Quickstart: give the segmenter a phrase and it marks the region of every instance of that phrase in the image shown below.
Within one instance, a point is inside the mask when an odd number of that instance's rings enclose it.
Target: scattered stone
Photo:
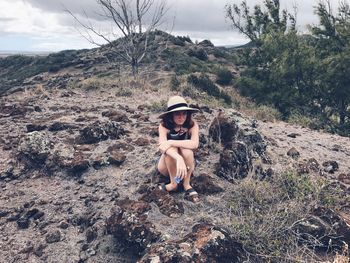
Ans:
[[[45,162],[51,151],[53,147],[53,144],[45,133],[36,131],[28,133],[22,138],[19,144],[18,149],[19,155],[21,159],[26,160],[28,165],[32,167],[41,167],[45,165]]]
[[[67,229],[69,226],[69,224],[65,222],[62,222],[57,226],[62,229]]]
[[[98,169],[99,169],[104,166],[108,166],[110,164],[107,156],[102,155],[94,157],[94,159],[92,163],[93,168],[97,170]]]
[[[72,175],[79,175],[88,169],[90,165],[88,160],[86,158],[83,153],[79,152],[75,152],[73,158],[74,159],[64,159],[60,161],[61,163],[60,165],[65,168],[66,168],[68,173]]]
[[[97,232],[95,228],[93,227],[89,228],[88,228],[86,232],[86,242],[89,243],[90,243],[97,238]]]
[[[161,213],[167,216],[173,218],[177,218],[184,214],[184,209],[183,204],[178,202],[166,191],[158,189],[158,187],[149,187],[146,192],[146,193],[139,199],[148,202],[153,202],[158,206]]]
[[[300,134],[296,133],[291,133],[287,135],[288,137],[295,138],[298,136],[302,136]]]
[[[39,257],[42,257],[43,253],[43,251],[47,246],[47,244],[40,244],[34,248],[34,254]]]
[[[318,172],[319,170],[319,164],[317,160],[313,158],[310,158],[307,162],[307,166],[310,171]]]
[[[312,215],[307,218],[300,221],[294,227],[298,234],[299,241],[311,247],[316,247],[326,249],[341,249],[344,243],[350,243],[350,220],[344,218],[339,214],[332,210],[324,207],[316,207]]]
[[[38,106],[34,106],[34,111],[38,112],[42,112],[42,109]]]
[[[337,162],[335,161],[325,161],[327,162],[323,162],[322,165],[324,167],[324,171],[328,173],[331,173],[332,174],[339,169],[339,166]]]
[[[331,149],[333,151],[334,151],[338,152],[342,150],[342,147],[340,145],[334,144]]]
[[[25,217],[22,217],[17,220],[17,224],[19,229],[27,229],[29,226],[29,218]]]
[[[176,241],[168,241],[152,245],[145,255],[138,262],[142,263],[151,262],[162,262],[166,263],[175,262],[223,262],[243,262],[245,258],[245,255],[242,244],[236,241],[230,236],[228,232],[221,228],[210,224],[196,224],[192,229],[192,232],[181,239]]]
[[[100,122],[98,121],[88,126],[81,130],[80,131],[80,139],[82,143],[85,143],[90,144],[109,139],[119,139],[121,135],[123,135],[126,133],[119,123],[115,122],[116,121]]]
[[[254,128],[258,128],[258,121],[254,119],[251,121],[251,127]]]
[[[138,214],[139,215],[145,214],[145,213],[151,209],[151,208],[150,204],[143,201],[137,201],[131,200],[128,198],[117,201],[116,203],[119,207],[130,212],[133,212]]]
[[[294,147],[290,149],[287,153],[287,155],[293,158],[293,159],[297,159],[301,156],[300,155],[299,151],[295,148]]]
[[[46,125],[36,124],[28,124],[27,126],[26,124],[27,132],[40,131],[44,130],[48,127]]]
[[[135,140],[137,141],[133,142],[138,146],[145,146],[150,145],[150,143],[149,139],[141,137]]]
[[[0,218],[7,216],[10,212],[9,210],[4,209],[0,208]]]
[[[122,112],[114,110],[108,110],[103,112],[102,111],[102,116],[107,117],[111,120],[117,122],[130,122],[130,121],[126,115]]]
[[[147,220],[147,214],[139,214],[135,212],[126,210],[119,207],[116,207],[112,212],[111,216],[107,220],[107,229],[108,233],[113,235],[123,246],[128,247],[132,246],[135,253],[141,253],[151,244],[157,241],[160,237],[160,233],[156,231],[155,226]]]
[[[58,230],[51,232],[46,235],[45,239],[47,243],[52,243],[59,242],[61,239],[61,232]]]
[[[139,121],[137,122],[148,122],[149,120],[149,116],[141,113],[137,113],[135,114],[134,114],[130,117],[136,119]]]
[[[126,155],[120,152],[117,152],[113,151],[109,153],[108,161],[109,163],[114,165],[119,166],[126,160]]]
[[[346,184],[349,184],[350,186],[350,173],[346,174],[342,173],[343,174],[339,174],[338,179],[340,181]]]
[[[118,142],[112,145],[107,148],[107,152],[113,152],[111,151],[120,152],[118,151],[123,150],[129,152],[133,151],[135,148],[131,145],[128,143],[122,142]]]
[[[208,194],[208,195],[212,194],[216,194],[224,191],[221,187],[217,186],[213,181],[213,180],[208,174],[204,174],[204,173],[197,176],[193,176],[195,177],[191,178],[191,183],[194,189],[200,194]]]
[[[60,131],[68,129],[74,129],[78,127],[76,126],[71,124],[59,122],[56,122],[51,125],[49,125],[51,126],[47,129],[52,132],[55,131]]]

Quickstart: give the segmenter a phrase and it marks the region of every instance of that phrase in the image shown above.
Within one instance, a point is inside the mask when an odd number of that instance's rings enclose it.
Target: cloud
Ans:
[[[101,9],[95,0],[74,1],[70,0],[60,0],[56,1],[42,0],[0,0],[0,38],[13,34],[21,34],[43,42],[37,44],[35,48],[46,47],[57,47],[68,48],[82,45],[86,40],[79,35],[79,31],[83,33],[83,28],[67,13],[65,9],[69,10],[85,23],[89,22],[85,15],[89,17],[92,24],[99,30],[105,30],[111,28],[111,23],[99,15]],[[163,29],[170,30],[172,34],[189,36],[194,40],[210,39],[215,45],[232,44],[241,44],[248,41],[245,37],[231,28],[231,23],[225,17],[225,5],[234,3],[239,4],[242,0],[181,0],[173,1],[167,0],[169,10],[167,14],[167,21],[164,25]],[[312,0],[308,1],[300,0],[281,0],[281,8],[287,8],[291,13],[293,10],[293,5],[296,4],[298,8],[298,29],[304,33],[306,30],[306,24],[315,24],[319,22],[314,14],[314,8],[317,4],[319,0]],[[264,0],[247,0],[248,5],[252,8],[256,4],[262,4]],[[338,0],[330,0],[333,6],[335,12],[338,5]],[[95,38],[96,41],[103,43],[105,42]],[[172,21],[175,16],[175,22],[172,27]],[[76,39],[80,39],[80,44],[78,44]]]

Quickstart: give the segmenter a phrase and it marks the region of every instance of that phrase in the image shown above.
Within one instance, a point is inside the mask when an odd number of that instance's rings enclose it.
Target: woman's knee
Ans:
[[[185,149],[181,148],[180,150],[180,154],[182,155],[184,159],[189,160],[194,158],[194,154],[192,150],[188,149]]]

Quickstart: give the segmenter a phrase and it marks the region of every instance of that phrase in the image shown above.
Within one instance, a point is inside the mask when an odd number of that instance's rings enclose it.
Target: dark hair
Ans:
[[[161,125],[169,130],[171,130],[175,128],[175,124],[173,120],[173,113],[175,112],[171,112],[162,117]],[[190,129],[194,126],[194,122],[192,119],[192,112],[190,111],[185,111],[187,112],[187,116],[185,121],[183,125],[184,128]]]

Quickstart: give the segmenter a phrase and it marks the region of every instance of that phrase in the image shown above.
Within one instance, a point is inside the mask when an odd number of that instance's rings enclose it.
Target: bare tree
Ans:
[[[132,72],[134,76],[137,75],[140,63],[147,53],[149,44],[149,34],[161,24],[167,9],[165,0],[160,0],[156,2],[153,0],[96,0],[101,7],[102,13],[97,14],[112,23],[112,27],[109,33],[103,32],[97,29],[91,22],[86,13],[85,14],[88,22],[83,22],[74,14],[69,10],[66,11],[85,29],[85,33],[81,35],[91,43],[101,46],[101,44],[95,41],[92,35],[96,35],[106,41],[113,50],[118,55],[132,67]],[[116,42],[115,40],[119,38]]]

